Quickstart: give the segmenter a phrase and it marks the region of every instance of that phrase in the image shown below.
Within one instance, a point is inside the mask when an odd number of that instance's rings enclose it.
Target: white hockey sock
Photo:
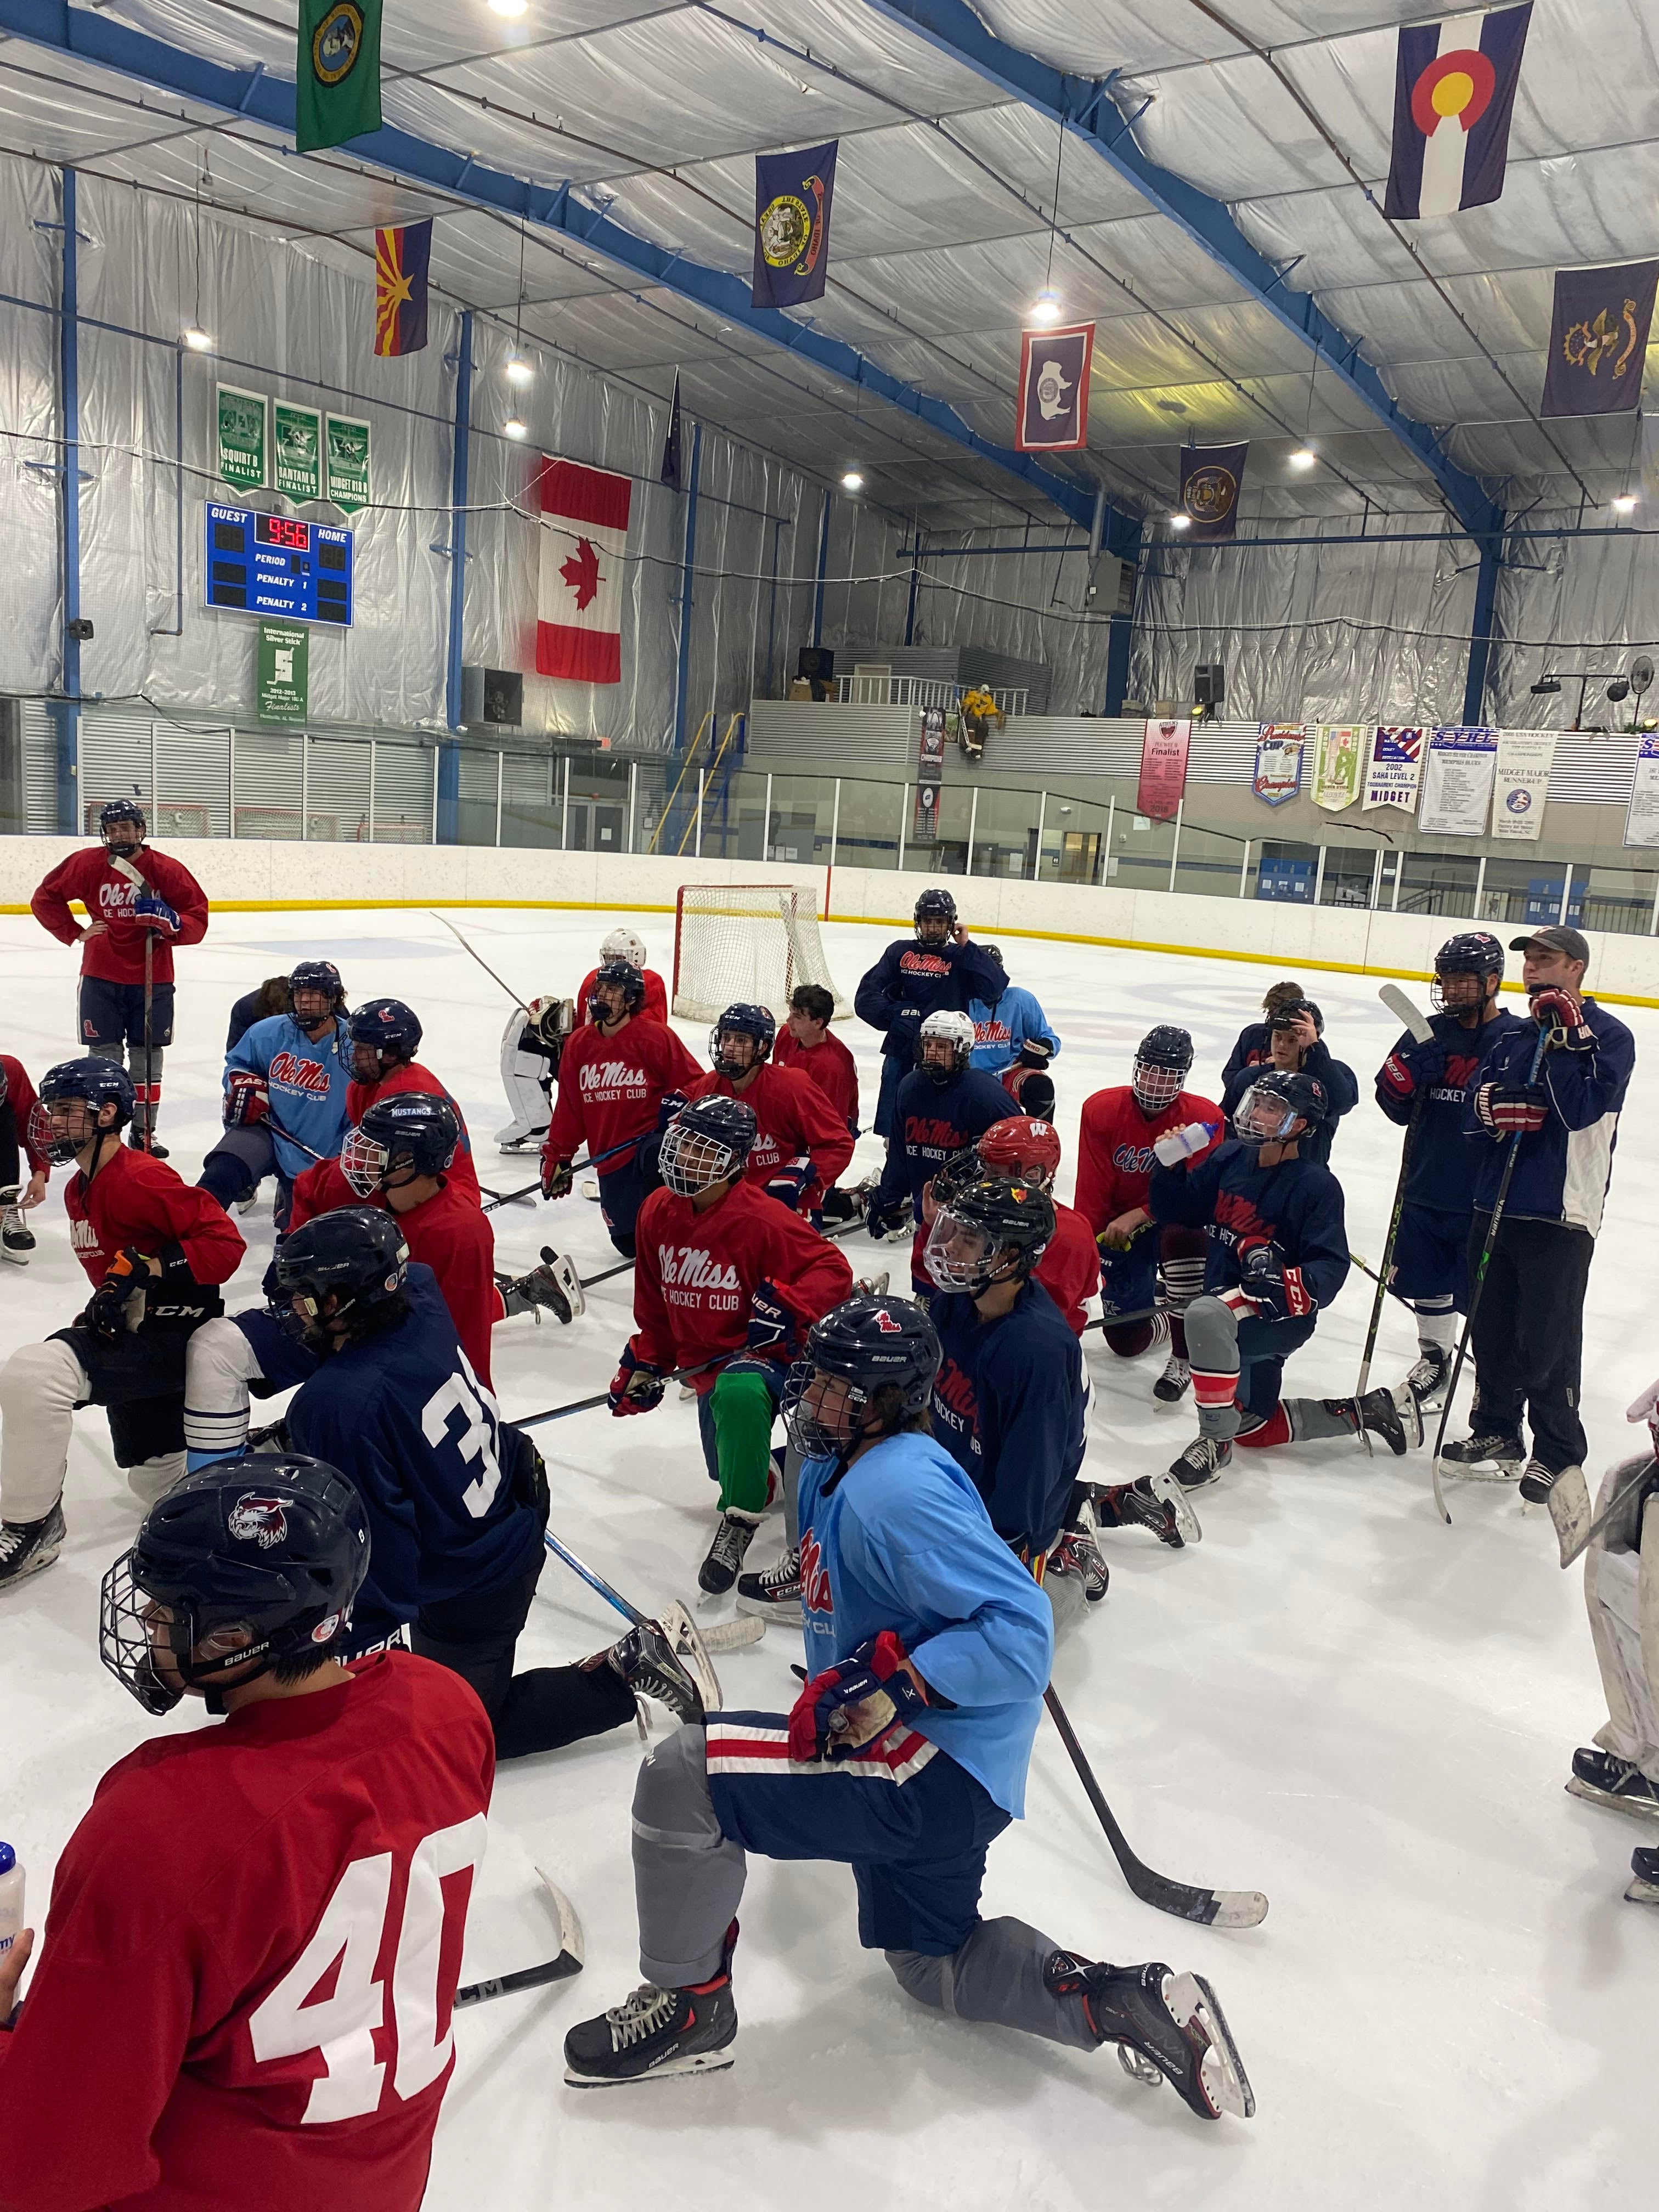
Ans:
[[[1443,1299],[1413,1301],[1419,1345],[1425,1349],[1436,1348],[1448,1354],[1455,1353],[1460,1327],[1460,1317],[1448,1296]]]
[[[186,1350],[184,1431],[189,1452],[219,1456],[233,1455],[245,1448],[249,1429],[249,1382],[263,1374],[250,1339],[227,1316],[209,1321],[191,1334]]]
[[[64,1489],[74,1407],[90,1398],[91,1382],[70,1344],[58,1338],[21,1346],[0,1369],[0,1518],[15,1523],[29,1524],[49,1516]]]

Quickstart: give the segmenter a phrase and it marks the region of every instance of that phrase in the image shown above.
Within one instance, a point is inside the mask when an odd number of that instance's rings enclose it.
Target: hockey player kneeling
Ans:
[[[1375,1389],[1361,1399],[1280,1400],[1284,1360],[1312,1336],[1319,1311],[1340,1291],[1349,1268],[1342,1190],[1330,1170],[1300,1151],[1301,1140],[1321,1126],[1328,1109],[1323,1084],[1298,1072],[1265,1072],[1240,1097],[1232,1115],[1232,1138],[1194,1164],[1212,1133],[1203,1123],[1169,1133],[1156,1142],[1149,1200],[1155,1220],[1207,1226],[1204,1292],[1187,1309],[1186,1332],[1200,1432],[1170,1469],[1189,1489],[1212,1482],[1230,1462],[1233,1442],[1253,1447],[1374,1431],[1398,1455],[1422,1441],[1421,1414],[1409,1390]]]
[[[847,1259],[791,1209],[779,1205],[744,1173],[757,1127],[754,1110],[744,1100],[714,1094],[683,1106],[664,1135],[659,1164],[663,1186],[646,1198],[637,1218],[634,1334],[625,1346],[608,1395],[617,1418],[649,1412],[659,1405],[672,1370],[684,1368],[697,1394],[700,1431],[708,1473],[720,1486],[721,1517],[697,1577],[703,1591],[718,1595],[732,1588],[771,1495],[775,1474],[770,1443],[773,1422],[800,1331],[848,1292],[854,1281]]]
[[[906,1994],[944,2014],[1008,2026],[1080,2051],[1112,2044],[1138,2080],[1167,2078],[1200,2118],[1253,2112],[1253,2094],[1209,1984],[1157,1962],[1121,1967],[1089,1960],[1012,1917],[984,1921],[978,1910],[988,1845],[1023,1811],[1025,1777],[1053,1654],[1050,1613],[1040,1591],[992,1526],[975,1485],[927,1429],[940,1347],[927,1318],[915,1304],[858,1294],[818,1321],[789,1382],[785,1419],[801,1459],[800,1518],[807,1680],[790,1712],[720,1711],[671,1737],[641,1767],[633,1805],[632,1847],[644,1986],[566,2037],[566,2081],[576,2087],[613,2085],[730,2067],[738,2029],[732,1968],[748,1854],[850,1864],[858,1893],[860,1942],[881,1952]]]

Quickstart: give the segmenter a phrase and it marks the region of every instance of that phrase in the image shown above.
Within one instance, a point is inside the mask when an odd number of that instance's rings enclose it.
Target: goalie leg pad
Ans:
[[[1650,1780],[1659,1784],[1659,1507],[1644,1511],[1642,1550],[1607,1550],[1599,1540],[1586,1556],[1585,1594],[1591,1632],[1609,1712],[1608,1723],[1593,1739],[1599,1747],[1633,1763]]]

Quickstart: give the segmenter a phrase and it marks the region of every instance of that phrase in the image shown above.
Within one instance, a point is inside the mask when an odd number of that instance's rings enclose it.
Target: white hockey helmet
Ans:
[[[609,933],[603,941],[600,949],[600,963],[617,959],[624,959],[643,974],[647,964],[647,951],[643,939],[633,930],[620,927]]]
[[[975,1024],[964,1012],[940,1009],[927,1017],[920,1027],[916,1052],[917,1065],[927,1066],[935,1081],[942,1083],[968,1067],[975,1041]],[[950,1060],[943,1065],[927,1059],[926,1048],[930,1042],[942,1042],[951,1047]]]

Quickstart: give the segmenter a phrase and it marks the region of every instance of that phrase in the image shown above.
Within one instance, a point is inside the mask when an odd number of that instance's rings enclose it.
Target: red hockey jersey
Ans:
[[[803,1194],[803,1210],[821,1203],[823,1188],[834,1184],[851,1158],[854,1141],[851,1133],[824,1093],[803,1073],[763,1062],[741,1097],[756,1112],[758,1133],[745,1168],[746,1180],[763,1186],[781,1165],[795,1158],[810,1158],[815,1176]],[[729,1079],[709,1069],[688,1088],[688,1097],[738,1095]]]
[[[0,2198],[10,2212],[197,2212],[210,2205],[257,2212],[349,2204],[357,2212],[417,2212],[425,2189],[433,2135],[453,2064],[452,2014],[473,1872],[483,1854],[494,1765],[492,1732],[473,1691],[453,1673],[401,1650],[356,1663],[349,1684],[243,1707],[222,1723],[150,1740],[110,1770],[58,1863],[39,1962],[16,2029],[0,2037]]]
[[[457,1101],[432,1071],[416,1060],[393,1067],[375,1085],[352,1080],[347,1087],[346,1117],[354,1127],[361,1121],[363,1112],[375,1101],[404,1092],[420,1092],[445,1098],[454,1110],[461,1132],[460,1140],[447,1174],[450,1181],[468,1195],[475,1205],[482,1205],[482,1195],[465,1122]]]
[[[105,1151],[102,1164],[91,1181],[77,1171],[64,1189],[65,1208],[71,1224],[71,1247],[94,1286],[100,1285],[115,1255],[127,1246],[163,1260],[173,1246],[180,1252],[193,1279],[202,1285],[222,1285],[235,1273],[247,1248],[240,1233],[210,1193],[185,1182],[170,1164],[122,1145]]]
[[[1076,1334],[1081,1336],[1087,1321],[1086,1302],[1100,1290],[1100,1259],[1094,1232],[1079,1212],[1055,1201],[1056,1231],[1035,1270],[1036,1279],[1042,1284]]]
[[[669,1012],[666,988],[662,975],[647,968],[642,971],[645,991],[643,1004],[636,1018],[667,1023]],[[576,1018],[579,1026],[589,1021],[588,1007],[598,972],[596,968],[585,975],[575,999]]]
[[[700,1215],[688,1200],[660,1188],[645,1200],[637,1219],[633,1350],[638,1358],[664,1370],[741,1352],[746,1341],[752,1291],[763,1281],[770,1282],[805,1328],[851,1294],[852,1268],[839,1249],[751,1183],[742,1182]],[[700,1396],[713,1388],[717,1370],[711,1368],[690,1379]]]
[[[59,942],[82,945],[81,972],[87,976],[125,983],[143,983],[144,940],[151,933],[132,919],[131,908],[140,890],[115,869],[102,846],[76,852],[49,872],[32,896],[31,907],[37,919]],[[180,927],[173,939],[155,934],[152,968],[155,983],[173,981],[172,947],[200,942],[208,927],[209,909],[205,894],[183,864],[146,846],[132,860],[148,885],[179,914]],[[90,918],[106,925],[97,935],[85,936],[70,910],[70,900],[80,900]]]
[[[697,1080],[701,1071],[678,1035],[662,1022],[634,1018],[611,1037],[589,1024],[574,1032],[566,1044],[560,1066],[556,1100],[541,1156],[550,1164],[574,1157],[585,1139],[591,1157],[654,1131],[662,1099],[671,1092],[688,1091]],[[605,1172],[616,1172],[630,1163],[631,1151],[605,1163]]]
[[[1206,1157],[1225,1134],[1225,1119],[1219,1106],[1204,1097],[1183,1091],[1156,1116],[1148,1117],[1140,1109],[1128,1085],[1097,1091],[1085,1101],[1081,1113],[1074,1204],[1097,1237],[1118,1214],[1146,1205],[1156,1139],[1194,1121],[1215,1124],[1217,1134],[1191,1164]]]
[[[5,1085],[4,1101],[12,1107],[19,1144],[32,1169],[43,1173],[50,1181],[51,1165],[46,1155],[40,1149],[32,1134],[32,1116],[38,1100],[33,1083],[20,1060],[11,1054],[0,1054],[0,1072],[3,1073]]]
[[[774,1065],[804,1073],[823,1092],[848,1130],[857,1131],[859,1109],[859,1078],[855,1059],[842,1039],[827,1031],[822,1043],[810,1049],[799,1045],[787,1028],[779,1031],[772,1057]]]

